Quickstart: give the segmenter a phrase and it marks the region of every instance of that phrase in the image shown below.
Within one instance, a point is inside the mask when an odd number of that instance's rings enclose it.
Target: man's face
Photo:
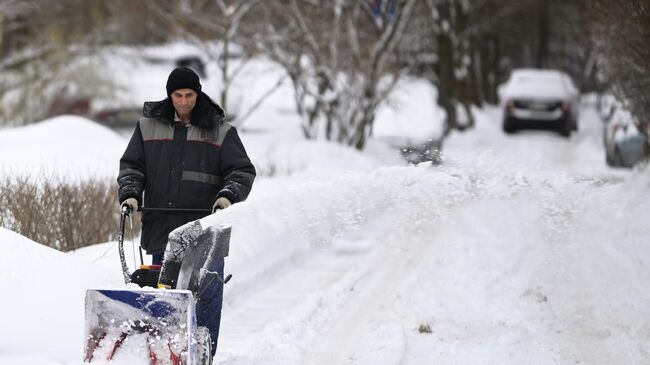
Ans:
[[[179,115],[189,115],[193,109],[196,103],[197,98],[197,94],[194,90],[187,88],[179,89],[172,92],[171,97],[174,107]]]

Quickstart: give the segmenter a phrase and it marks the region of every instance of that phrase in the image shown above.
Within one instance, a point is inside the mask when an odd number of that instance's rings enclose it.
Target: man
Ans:
[[[208,213],[185,213],[171,212],[174,208],[197,209],[225,209],[246,199],[251,189],[255,176],[255,171],[234,126],[224,121],[224,111],[202,91],[198,75],[189,68],[177,68],[170,73],[166,86],[168,97],[160,102],[144,102],[143,114],[121,159],[118,179],[120,204],[136,211],[139,206],[154,208],[173,208],[168,211],[143,212],[141,245],[152,258],[152,264],[161,264],[169,233],[183,224],[205,217]],[[212,340],[212,356],[216,350],[222,304],[223,284],[215,281],[216,287],[210,288],[208,298],[201,297],[197,305],[197,325],[208,327]],[[218,271],[223,278],[223,260]]]

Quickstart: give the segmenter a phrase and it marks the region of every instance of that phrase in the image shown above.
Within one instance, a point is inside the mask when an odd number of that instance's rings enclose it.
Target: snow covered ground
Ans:
[[[453,135],[445,144],[442,166],[406,166],[396,153],[375,139],[364,154],[330,143],[302,141],[295,116],[290,113],[291,98],[276,95],[246,122],[242,138],[260,174],[248,201],[203,219],[208,224],[227,222],[234,228],[226,271],[234,276],[226,287],[221,334],[215,363],[224,365],[297,364],[645,364],[650,362],[650,293],[647,289],[650,272],[650,249],[647,245],[650,179],[646,170],[615,170],[605,167],[600,124],[589,104],[582,109],[580,132],[568,139],[546,132],[522,132],[508,137],[501,132],[498,109],[480,110],[475,130]],[[85,288],[123,288],[116,243],[110,242],[64,254],[38,244],[5,229],[0,229],[0,293],[0,364],[82,364],[83,334],[83,301]],[[43,165],[63,174],[72,174],[68,168],[98,161],[84,176],[112,176],[127,140],[111,131],[77,118],[64,117],[28,127],[0,131],[0,151],[5,174],[39,174]],[[421,112],[399,113],[386,109],[378,127],[391,137],[417,115],[439,116],[424,86],[399,90],[404,101],[419,94]],[[96,141],[93,147],[72,144],[86,140]],[[418,134],[406,127],[406,139]]]

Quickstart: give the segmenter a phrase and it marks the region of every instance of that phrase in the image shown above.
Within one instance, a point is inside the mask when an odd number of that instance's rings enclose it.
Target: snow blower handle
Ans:
[[[132,213],[133,209],[127,204],[121,205],[120,228],[118,239],[118,249],[123,273],[125,284],[130,284],[132,280],[126,260],[123,246],[126,217]],[[209,209],[187,208],[160,208],[138,207],[136,211],[145,212],[156,212],[179,213],[204,213],[211,214],[213,210]],[[141,262],[143,262],[142,255],[141,253]]]
[[[131,278],[129,272],[128,266],[127,266],[123,247],[125,226],[126,218],[130,213],[131,209],[128,205],[123,205],[121,208],[120,223],[120,227],[118,239],[118,249],[122,268],[125,284],[129,284],[131,282]]]
[[[137,211],[144,212],[155,212],[178,213],[212,213],[212,209],[190,208],[158,208],[144,207],[140,207]]]

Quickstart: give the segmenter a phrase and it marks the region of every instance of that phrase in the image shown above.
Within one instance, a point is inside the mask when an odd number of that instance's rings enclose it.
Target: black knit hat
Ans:
[[[170,74],[167,81],[166,88],[168,97],[173,92],[180,89],[187,88],[191,89],[200,94],[201,86],[198,75],[192,70],[188,68],[184,67],[180,67],[173,70]]]

